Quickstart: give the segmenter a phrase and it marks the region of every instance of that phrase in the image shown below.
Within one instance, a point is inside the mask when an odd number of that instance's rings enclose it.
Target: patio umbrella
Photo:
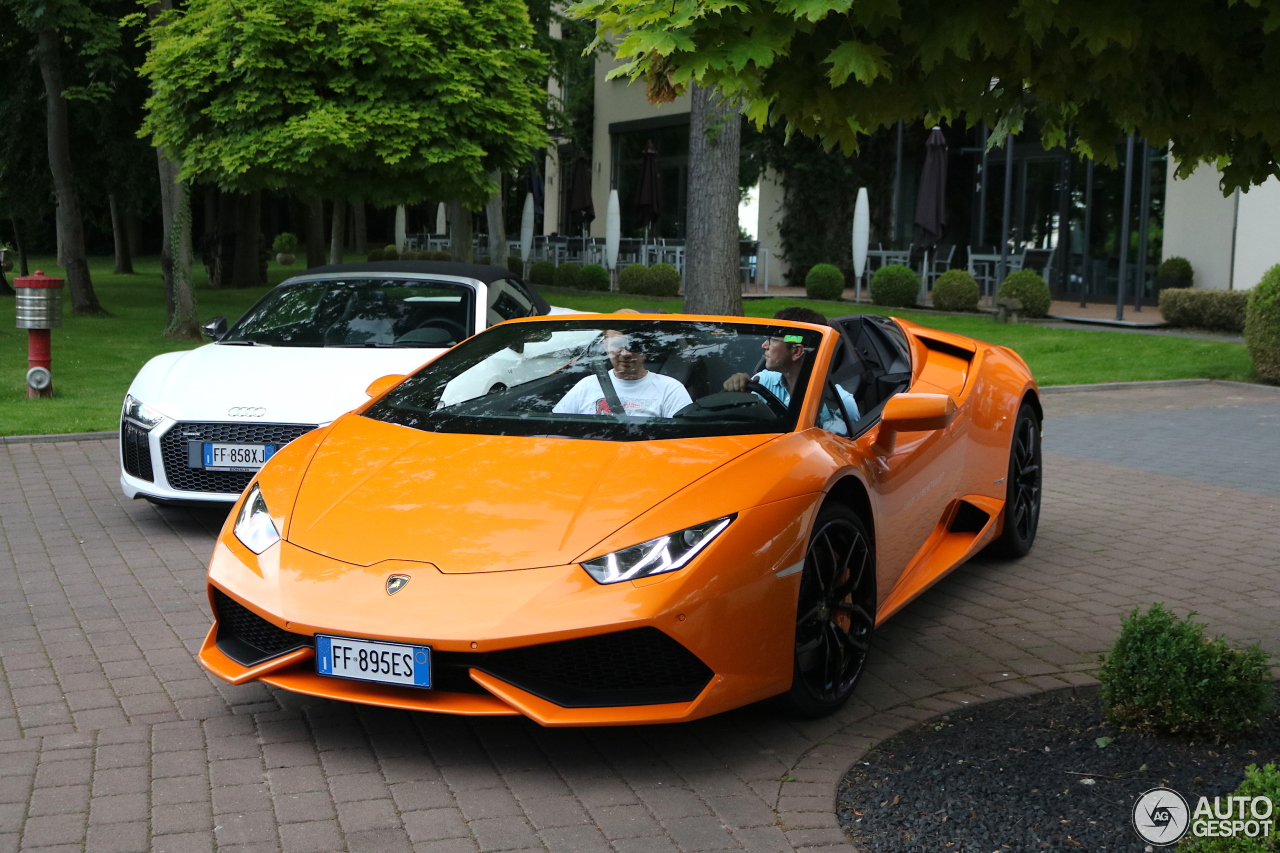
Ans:
[[[570,218],[570,224],[574,231],[583,231],[595,217],[592,195],[592,184],[590,164],[586,157],[580,155],[576,160],[572,173],[567,195],[567,212]]]
[[[521,249],[521,258],[523,263],[527,269],[531,258],[533,249],[535,214],[535,200],[532,192],[527,192],[523,208],[520,233]]]
[[[395,235],[395,243],[398,251],[404,251],[407,244],[406,207],[402,205],[396,207],[394,227]]]
[[[617,190],[613,188],[610,192],[606,216],[606,260],[608,267],[612,271],[616,271],[620,244],[620,208]]]
[[[861,302],[861,288],[862,278],[866,265],[869,241],[869,204],[867,188],[861,187],[857,194],[852,227],[852,249],[853,271],[855,275],[856,289],[856,301]]]
[[[915,219],[915,225],[919,228],[917,245],[931,247],[936,244],[941,237],[946,224],[945,198],[948,148],[945,136],[940,129],[935,127],[931,132],[926,143],[926,154],[920,180]]]
[[[648,240],[648,229],[658,221],[662,205],[662,196],[661,175],[658,163],[658,150],[653,141],[649,140],[643,150],[639,179],[636,193],[633,204],[646,228],[646,244]]]
[[[445,202],[440,202],[437,209],[435,231],[436,235],[443,235],[447,233],[447,214]]]
[[[926,155],[921,174],[915,219],[916,231],[915,245],[925,249],[921,280],[920,301],[924,302],[927,297],[929,277],[929,251],[941,238],[946,223],[945,198],[947,171],[947,142],[940,128],[935,127],[931,132],[926,143]]]

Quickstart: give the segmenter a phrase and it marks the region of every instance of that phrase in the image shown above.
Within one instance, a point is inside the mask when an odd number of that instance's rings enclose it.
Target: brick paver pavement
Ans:
[[[962,704],[1088,682],[1096,654],[1107,647],[1127,610],[1160,599],[1181,613],[1193,609],[1232,640],[1280,652],[1280,512],[1273,474],[1280,458],[1278,394],[1223,384],[1048,395],[1046,444],[1046,491],[1040,537],[1033,555],[1019,562],[972,561],[911,605],[879,632],[865,681],[848,708],[829,720],[795,723],[754,707],[685,726],[550,731],[522,719],[469,719],[391,712],[298,697],[258,685],[230,687],[206,677],[192,656],[209,624],[202,572],[220,516],[121,500],[112,441],[0,445],[0,851],[420,851],[424,853],[535,850],[570,853],[653,853],[745,850],[766,853],[847,845],[832,816],[836,783],[867,746],[900,729]],[[1244,451],[1261,474],[1252,479],[1236,457]]]

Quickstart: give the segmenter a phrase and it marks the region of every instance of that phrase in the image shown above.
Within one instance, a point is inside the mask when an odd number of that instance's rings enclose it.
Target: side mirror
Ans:
[[[882,412],[880,426],[874,446],[877,451],[883,454],[891,453],[896,443],[896,433],[940,430],[946,428],[955,418],[957,411],[956,402],[948,394],[924,393],[903,393],[894,396],[886,403]]]
[[[215,341],[219,341],[225,336],[228,329],[227,319],[223,316],[217,316],[206,322],[201,328],[203,333],[208,337]]]
[[[405,379],[407,375],[401,374],[393,374],[380,377],[369,384],[366,389],[366,394],[371,398],[379,397],[398,384]]]

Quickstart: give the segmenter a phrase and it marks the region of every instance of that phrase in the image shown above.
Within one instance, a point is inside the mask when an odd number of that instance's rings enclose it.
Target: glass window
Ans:
[[[531,316],[538,313],[533,301],[525,290],[515,282],[507,280],[498,280],[488,285],[487,292],[488,307],[486,325],[491,326],[507,320]]]
[[[364,413],[367,417],[429,431],[474,434],[541,435],[608,440],[646,440],[718,435],[789,432],[795,428],[821,332],[786,327],[725,322],[625,320],[519,322],[493,327],[433,361]],[[732,375],[755,373],[768,339],[786,336],[805,348],[789,401],[745,391],[725,391],[725,383]]]
[[[402,279],[356,279],[300,282],[275,288],[254,305],[229,331],[222,343],[251,343],[276,346],[377,347],[449,347],[467,338],[473,329],[474,289],[458,284]]]

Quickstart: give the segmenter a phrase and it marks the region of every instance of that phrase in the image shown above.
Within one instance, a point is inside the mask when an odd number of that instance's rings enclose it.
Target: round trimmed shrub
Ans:
[[[1177,846],[1178,853],[1272,853],[1280,848],[1274,832],[1269,837],[1253,838],[1225,835],[1197,835],[1189,832]],[[1255,763],[1245,767],[1245,778],[1234,792],[1232,797],[1243,797],[1250,800],[1261,796],[1275,803],[1280,802],[1280,771],[1275,763],[1269,763],[1260,768]]]
[[[578,264],[570,263],[564,263],[556,267],[554,275],[554,283],[556,287],[571,289],[577,289],[579,286],[579,281],[581,268]]]
[[[1253,363],[1260,376],[1268,382],[1280,383],[1280,264],[1269,269],[1251,293],[1248,302],[1244,332],[1246,343]]]
[[[1053,300],[1048,286],[1039,274],[1031,270],[1022,270],[1009,275],[999,287],[997,293],[997,299],[1013,298],[1020,300],[1022,307],[1019,312],[1024,316],[1031,318],[1042,318],[1046,316]]]
[[[966,270],[952,269],[944,273],[935,281],[932,293],[933,306],[936,310],[959,312],[973,312],[978,310],[980,295],[979,287],[975,279]]]
[[[386,259],[384,250],[380,249],[374,249],[368,253],[367,260],[371,262],[378,261],[382,261]]]
[[[394,260],[398,258],[400,253],[398,247],[394,245],[388,245],[383,248],[384,260]]]
[[[426,251],[416,253],[421,260],[438,261],[453,261],[452,253],[446,251]]]
[[[274,238],[272,246],[273,252],[277,254],[293,254],[297,251],[298,241],[297,235],[287,232],[281,232]]]
[[[910,308],[916,305],[921,283],[919,276],[908,266],[897,264],[881,266],[872,276],[869,287],[872,303],[887,307]]]
[[[610,287],[610,276],[608,271],[604,266],[597,264],[589,264],[581,268],[578,279],[578,287],[583,290],[600,291],[608,291]]]
[[[841,299],[845,285],[844,275],[839,268],[831,264],[822,263],[814,266],[810,269],[805,278],[805,285],[806,295],[812,299],[834,301]]]
[[[1179,619],[1157,602],[1144,615],[1135,607],[1123,621],[1121,632],[1098,673],[1108,723],[1141,732],[1178,735],[1199,740],[1228,741],[1259,726],[1270,707],[1273,688],[1270,682],[1269,655],[1256,644],[1244,649],[1233,649],[1220,637],[1212,640],[1204,635],[1205,624]]]
[[[1186,282],[1187,286],[1191,285],[1194,275],[1192,266],[1188,260],[1179,256],[1174,256],[1164,260],[1157,268],[1157,278],[1175,280]]]
[[[630,264],[619,271],[619,290],[624,293],[644,295],[648,295],[650,268],[639,264]]]
[[[532,284],[543,286],[552,286],[555,278],[556,266],[553,262],[544,260],[533,263],[530,269],[529,279]]]
[[[648,295],[663,297],[678,297],[682,281],[679,271],[672,265],[664,263],[657,263],[649,267]]]

